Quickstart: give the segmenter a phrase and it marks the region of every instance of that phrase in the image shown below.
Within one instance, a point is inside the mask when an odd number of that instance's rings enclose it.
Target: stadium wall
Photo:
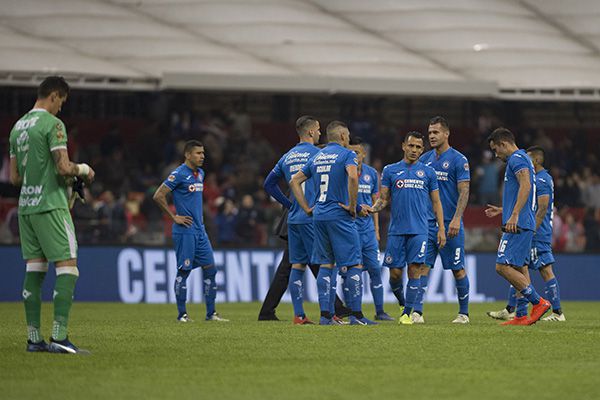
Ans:
[[[130,247],[81,247],[79,251],[80,276],[75,295],[76,301],[107,301],[131,303],[145,302],[150,303],[175,303],[172,287],[176,272],[175,252],[166,248]],[[214,252],[217,269],[218,302],[241,302],[262,301],[282,254],[280,249],[219,249]],[[600,255],[581,255],[559,254],[556,258],[555,272],[559,279],[562,300],[600,300]],[[506,299],[508,285],[494,272],[495,253],[477,253],[466,255],[466,267],[471,283],[470,302],[482,302]],[[19,247],[15,246],[0,247],[3,277],[0,281],[0,301],[21,301],[22,284],[25,270]],[[439,258],[431,276],[426,302],[456,302],[456,297],[452,273],[442,271]],[[188,281],[188,293],[191,302],[203,302],[201,274],[195,269]],[[317,291],[313,276],[306,273],[306,297],[313,302],[317,301]],[[44,284],[43,300],[51,300],[55,273],[50,273]],[[537,290],[544,290],[538,272],[532,274]],[[388,286],[384,284],[386,302],[396,302]],[[366,274],[364,302],[372,302]],[[388,280],[388,270],[384,267],[384,283]],[[287,292],[283,301],[290,301]]]

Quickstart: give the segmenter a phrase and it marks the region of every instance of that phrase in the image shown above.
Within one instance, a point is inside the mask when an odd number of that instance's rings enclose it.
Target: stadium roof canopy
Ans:
[[[0,85],[36,85],[45,74],[59,73],[69,77],[79,87],[131,89],[215,89],[310,92],[483,96],[540,99],[600,99],[600,0],[196,0],[0,0]]]

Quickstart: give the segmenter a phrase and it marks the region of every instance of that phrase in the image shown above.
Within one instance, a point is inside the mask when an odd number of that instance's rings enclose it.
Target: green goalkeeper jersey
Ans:
[[[22,183],[19,200],[19,214],[26,215],[40,213],[56,209],[68,209],[66,179],[58,173],[51,153],[54,149],[67,149],[67,136],[65,127],[62,121],[44,109],[32,109],[15,124],[10,134],[10,157],[16,157],[19,175],[22,179]]]

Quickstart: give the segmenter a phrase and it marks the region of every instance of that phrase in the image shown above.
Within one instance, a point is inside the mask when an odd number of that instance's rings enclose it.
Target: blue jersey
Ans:
[[[536,189],[534,168],[531,160],[524,150],[519,149],[512,154],[508,159],[504,179],[503,201],[502,224],[505,225],[512,213],[517,200],[519,188],[519,183],[516,174],[520,171],[526,169],[529,171],[529,177],[531,189],[526,202],[520,212],[518,220],[518,227],[527,230],[535,231]]]
[[[465,156],[453,148],[450,148],[438,157],[435,150],[429,151],[421,156],[420,161],[426,165],[431,167],[435,170],[438,182],[441,202],[445,221],[450,221],[456,213],[456,209],[459,196],[457,185],[460,182],[470,181],[469,163]],[[430,207],[429,220],[435,220],[435,216],[432,207]]]
[[[315,155],[320,150],[315,146],[306,142],[301,142],[295,146],[286,153],[282,157],[274,167],[273,172],[279,177],[285,179],[288,184],[294,174],[301,170],[311,157]],[[291,198],[292,204],[288,216],[288,224],[301,224],[312,223],[312,217],[308,216],[299,205],[292,194]],[[309,179],[303,184],[304,194],[310,208],[315,204],[318,187],[313,179]]]
[[[418,161],[409,165],[404,160],[387,166],[383,170],[381,185],[389,189],[391,201],[391,219],[388,235],[399,235],[428,234],[428,219],[431,200],[430,193],[439,189],[434,169]]]
[[[172,191],[173,200],[176,210],[177,215],[184,216],[191,216],[193,219],[192,227],[188,227],[174,223],[172,233],[189,234],[194,234],[204,231],[203,220],[203,191],[204,171],[200,168],[194,171],[184,163],[172,172],[163,183]]]
[[[337,143],[329,143],[326,147],[320,150],[302,169],[303,173],[309,178],[314,179],[315,183],[319,185],[317,199],[313,212],[314,220],[326,221],[340,219],[351,219],[351,215],[338,204],[341,203],[347,205],[349,204],[348,182],[348,175],[346,169],[349,165],[358,166],[357,154]]]
[[[548,208],[543,220],[535,235],[534,240],[539,242],[552,243],[552,224],[553,212],[554,186],[553,179],[546,169],[541,169],[536,175],[536,184],[537,196],[549,195],[549,199]]]
[[[365,204],[370,206],[373,204],[372,199],[372,195],[376,195],[379,191],[379,180],[377,171],[369,165],[363,164],[361,173],[359,177],[358,200],[358,205]],[[356,222],[357,228],[359,232],[366,232],[374,230],[374,226],[373,217],[369,215],[364,217],[357,217]]]

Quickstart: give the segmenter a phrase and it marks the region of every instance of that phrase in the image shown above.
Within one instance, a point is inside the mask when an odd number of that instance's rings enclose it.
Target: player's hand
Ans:
[[[457,236],[460,230],[460,222],[461,222],[459,218],[453,218],[450,223],[448,227],[448,238],[452,238]]]
[[[487,208],[485,210],[485,214],[488,218],[492,218],[502,213],[502,207],[495,206],[490,204],[487,204]]]
[[[306,209],[304,209],[304,211],[308,216],[312,216],[313,215],[314,205],[313,207]]]
[[[446,235],[445,230],[441,229],[438,229],[437,238],[437,244],[439,249],[441,249],[445,246],[446,242]]]
[[[340,207],[341,207],[345,210],[354,218],[356,218],[356,207],[351,207],[350,205],[346,205],[342,203],[338,203]]]
[[[364,211],[366,212],[366,215],[372,215],[374,213],[373,208],[374,207],[364,204],[362,205],[361,206],[361,212]]]
[[[89,185],[90,184],[94,181],[95,176],[95,172],[90,166],[88,174],[84,177],[84,179],[85,183]]]
[[[360,212],[357,214],[361,217],[365,217],[369,215],[369,212],[367,208],[365,208],[369,206],[362,204],[364,205],[360,205]]]
[[[517,233],[518,231],[518,214],[513,214],[507,221],[505,225],[505,231],[509,233]]]
[[[181,225],[188,227],[191,227],[193,223],[193,218],[189,216],[185,216],[175,215],[173,219],[176,224]]]

